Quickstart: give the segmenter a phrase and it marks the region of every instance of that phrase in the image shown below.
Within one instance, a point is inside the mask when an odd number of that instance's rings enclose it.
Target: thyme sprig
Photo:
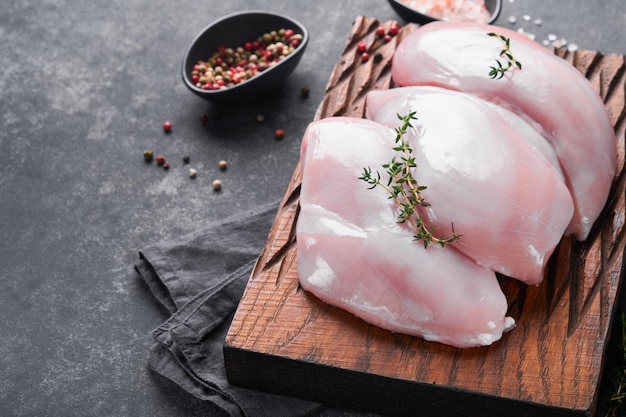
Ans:
[[[513,55],[510,50],[510,39],[500,34],[493,32],[491,32],[486,35],[498,38],[504,45],[504,50],[503,48],[498,56],[506,59],[506,62],[504,64],[500,59],[496,59],[496,66],[490,66],[489,68],[490,70],[489,75],[491,79],[499,79],[503,78],[505,73],[514,66],[521,70],[522,69],[522,65]]]
[[[452,236],[446,237],[437,237],[433,234],[435,227],[429,230],[425,224],[418,208],[431,206],[420,193],[428,187],[419,184],[413,174],[413,170],[417,167],[411,146],[408,141],[404,140],[404,136],[409,128],[413,128],[412,121],[417,120],[416,112],[409,112],[406,116],[396,115],[402,124],[395,130],[396,134],[395,143],[393,150],[400,153],[399,158],[393,157],[390,162],[382,165],[389,177],[387,184],[381,183],[381,175],[379,171],[374,171],[369,167],[363,168],[363,172],[359,179],[365,181],[370,185],[369,189],[380,187],[389,193],[389,198],[393,199],[398,206],[398,214],[397,219],[398,223],[407,223],[415,230],[414,239],[423,242],[425,249],[432,243],[444,246],[462,237],[455,233],[452,224]]]

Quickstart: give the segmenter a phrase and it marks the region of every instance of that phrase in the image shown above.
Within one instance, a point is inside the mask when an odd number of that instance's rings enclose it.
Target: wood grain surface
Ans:
[[[607,341],[622,277],[625,236],[625,197],[624,148],[626,83],[624,55],[603,55],[597,52],[557,50],[557,54],[569,62],[588,78],[605,102],[618,140],[618,169],[610,198],[600,219],[585,243],[564,238],[551,258],[542,285],[529,287],[507,278],[500,279],[509,303],[509,314],[517,320],[517,327],[490,347],[459,349],[380,329],[323,302],[299,288],[296,264],[295,226],[298,216],[301,173],[297,165],[280,206],[265,247],[260,255],[227,336],[224,351],[229,381],[233,384],[264,391],[395,416],[590,416],[595,414],[600,379],[607,348]],[[390,43],[384,43],[374,32],[381,23],[373,18],[356,17],[343,53],[328,81],[326,94],[314,119],[343,115],[363,117],[366,92],[371,90],[393,88],[390,70],[392,56],[399,41],[417,26],[407,24]],[[366,63],[360,62],[355,46],[362,41],[368,43],[372,58]],[[382,22],[388,28],[394,22]]]

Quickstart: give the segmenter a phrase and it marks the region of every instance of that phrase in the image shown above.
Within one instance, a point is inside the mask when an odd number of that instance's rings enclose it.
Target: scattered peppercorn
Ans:
[[[156,158],[156,160],[157,164],[162,166],[165,162],[165,157],[161,155],[157,155]]]
[[[163,123],[163,129],[165,133],[170,133],[172,129],[172,123],[168,121],[167,121]]]
[[[399,32],[400,27],[399,26],[399,25],[395,23],[391,25],[388,31],[388,34],[392,36],[396,36]]]
[[[359,42],[357,46],[357,51],[361,53],[365,52],[367,50],[367,46],[365,42],[361,41],[363,42]]]
[[[382,61],[383,57],[383,55],[379,52],[377,52],[374,56],[374,62],[378,63]]]
[[[307,86],[303,86],[301,89],[301,97],[304,98],[308,98],[310,93],[310,88]]]
[[[200,122],[203,124],[207,122],[208,118],[206,114],[201,114],[200,117]]]
[[[303,36],[294,32],[293,29],[281,29],[277,31],[271,31],[260,36],[255,40],[246,42],[241,46],[234,48],[220,45],[207,60],[198,62],[193,68],[191,74],[191,80],[196,87],[206,90],[214,90],[223,89],[240,83],[247,80],[279,62],[294,51],[301,43]]]
[[[265,115],[261,114],[259,114],[256,116],[256,120],[259,122],[263,122],[265,119]]]
[[[167,162],[165,162],[162,164],[162,168],[165,170],[169,170],[170,166],[171,165]]]
[[[189,171],[189,176],[191,179],[195,179],[197,175],[197,171],[196,169],[190,168]]]
[[[146,162],[151,162],[153,159],[154,153],[152,150],[148,149],[144,151],[143,155]]]
[[[370,56],[368,52],[363,52],[361,56],[361,62],[365,63],[366,62],[369,60]]]
[[[390,35],[385,35],[383,39],[384,42],[387,43],[391,41],[392,40],[392,36]]]
[[[220,160],[218,164],[219,168],[223,171],[226,170],[227,166],[227,162],[224,160]]]
[[[275,138],[280,140],[284,138],[285,133],[284,129],[277,129],[275,132]]]
[[[220,180],[218,179],[217,179],[213,181],[212,186],[215,191],[219,191],[221,189],[221,185],[222,185]]]
[[[381,37],[383,37],[385,34],[385,28],[383,26],[379,26],[376,30],[377,35]]]
[[[190,157],[188,156],[183,156],[182,161],[183,159],[183,163],[188,164],[190,161]]]

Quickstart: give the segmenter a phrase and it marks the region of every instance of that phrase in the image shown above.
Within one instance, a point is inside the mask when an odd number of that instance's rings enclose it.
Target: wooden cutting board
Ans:
[[[595,413],[607,342],[622,278],[626,210],[624,161],[626,81],[624,55],[604,55],[597,52],[556,50],[557,54],[572,64],[588,78],[605,102],[618,139],[618,170],[613,189],[605,211],[586,242],[581,243],[564,238],[551,258],[544,282],[540,286],[528,287],[506,278],[500,280],[509,301],[509,314],[517,320],[517,327],[492,346],[462,350],[404,335],[391,333],[366,323],[344,311],[325,304],[299,287],[296,263],[295,226],[298,216],[301,173],[297,166],[281,204],[266,244],[253,271],[227,336],[224,349],[227,375],[233,385],[393,416],[590,416]],[[385,43],[374,33],[380,22],[373,18],[356,17],[342,56],[329,79],[326,94],[314,119],[343,115],[363,117],[365,95],[369,90],[393,88],[390,76],[391,58],[399,41],[417,26],[407,24],[390,43]],[[361,63],[355,46],[361,41],[368,43],[372,58],[366,63]],[[394,22],[382,23],[387,28]]]

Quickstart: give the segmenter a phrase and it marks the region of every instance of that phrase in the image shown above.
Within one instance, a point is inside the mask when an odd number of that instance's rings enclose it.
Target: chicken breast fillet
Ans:
[[[330,118],[311,123],[304,134],[301,157],[302,169],[301,208],[297,224],[298,269],[301,286],[322,300],[350,312],[372,324],[391,331],[412,335],[458,347],[489,345],[500,338],[503,332],[514,326],[514,320],[506,315],[507,303],[494,273],[478,265],[453,247],[432,245],[425,249],[423,243],[414,241],[412,231],[397,221],[396,205],[383,189],[368,189],[368,184],[358,178],[366,166],[379,167],[393,157],[394,131],[377,123],[364,119]]]
[[[366,115],[373,120],[390,127],[398,126],[398,115],[416,111],[418,119],[406,135],[412,145],[417,167],[415,177],[428,188],[422,193],[431,206],[423,210],[429,224],[435,226],[439,234],[452,235],[452,224],[456,232],[464,236],[453,245],[480,265],[532,285],[542,281],[547,260],[561,239],[572,217],[574,208],[571,196],[559,172],[541,150],[532,143],[544,141],[533,129],[525,131],[485,101],[472,95],[446,89],[427,87],[406,87],[370,92],[367,97]],[[536,138],[528,141],[521,133],[535,133]]]

